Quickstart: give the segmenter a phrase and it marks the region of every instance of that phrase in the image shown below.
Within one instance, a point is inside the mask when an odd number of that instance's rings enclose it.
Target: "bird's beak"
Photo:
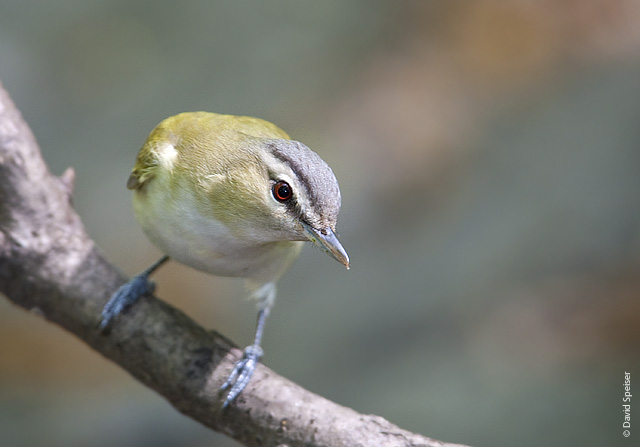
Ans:
[[[307,236],[310,240],[333,258],[343,264],[348,270],[350,267],[350,263],[348,255],[333,231],[329,228],[318,230],[303,222],[301,222]]]

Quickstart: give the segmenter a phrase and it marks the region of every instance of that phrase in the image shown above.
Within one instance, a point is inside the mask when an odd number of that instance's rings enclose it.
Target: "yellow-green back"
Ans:
[[[161,122],[151,133],[138,154],[134,167],[127,183],[129,189],[140,188],[154,176],[156,169],[161,166],[172,168],[174,163],[196,175],[204,173],[214,174],[240,155],[237,150],[248,138],[275,139],[289,139],[288,135],[278,127],[271,123],[257,118],[243,116],[225,115],[207,112],[187,112],[170,117]],[[168,144],[172,147],[167,150]]]

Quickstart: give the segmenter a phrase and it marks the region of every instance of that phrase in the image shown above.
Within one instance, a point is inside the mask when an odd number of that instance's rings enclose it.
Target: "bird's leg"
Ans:
[[[114,319],[117,316],[126,308],[132,305],[142,296],[149,293],[153,293],[154,285],[149,279],[150,274],[152,273],[168,260],[170,256],[164,256],[144,271],[130,279],[127,283],[121,286],[112,296],[102,310],[102,318],[99,327],[99,331],[104,331]]]
[[[253,344],[246,347],[242,358],[236,362],[233,369],[225,383],[222,385],[221,390],[225,390],[230,387],[222,407],[226,408],[248,384],[252,376],[263,353],[261,346],[261,342],[265,323],[275,298],[275,283],[266,283],[251,295],[258,299],[259,310],[256,330]]]

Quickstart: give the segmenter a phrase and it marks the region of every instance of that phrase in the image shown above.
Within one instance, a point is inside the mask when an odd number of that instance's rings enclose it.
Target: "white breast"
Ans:
[[[259,282],[276,281],[296,258],[301,247],[302,242],[284,241],[259,244],[238,239],[225,225],[209,215],[203,215],[196,203],[195,195],[187,188],[169,189],[169,183],[157,178],[149,181],[142,190],[135,190],[133,202],[136,215],[144,231],[151,241],[165,253],[179,262],[199,270],[222,276],[234,276],[247,278]]]

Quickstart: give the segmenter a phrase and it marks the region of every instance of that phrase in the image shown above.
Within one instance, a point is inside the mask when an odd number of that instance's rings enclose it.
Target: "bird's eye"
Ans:
[[[277,182],[273,185],[272,192],[275,199],[279,202],[283,203],[288,201],[292,196],[292,189],[287,182],[281,180]]]

